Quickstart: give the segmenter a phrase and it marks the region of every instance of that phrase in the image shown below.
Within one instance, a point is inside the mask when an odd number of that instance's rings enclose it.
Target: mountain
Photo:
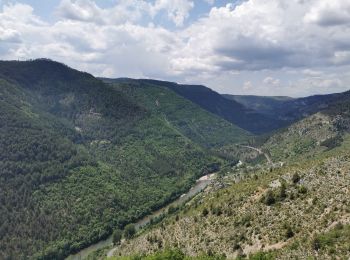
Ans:
[[[273,117],[285,122],[285,125],[288,125],[299,120],[318,112],[319,111],[327,109],[329,105],[347,95],[347,91],[343,93],[339,93],[324,95],[316,95],[307,97],[299,98],[282,97],[254,96],[226,95],[222,96],[230,100],[233,100],[241,104],[247,108],[252,109],[257,112],[269,117]]]
[[[284,121],[265,116],[265,115],[258,113],[252,109],[244,107],[245,106],[233,100],[229,100],[216,92],[202,85],[184,85],[171,82],[154,80],[144,79],[136,80],[123,78],[125,79],[117,79],[117,82],[139,82],[168,88],[183,97],[198,105],[204,109],[224,119],[241,128],[254,134],[259,134],[266,133],[286,125]],[[109,81],[113,81],[110,78]]]
[[[265,159],[251,165],[248,160],[239,166],[228,166],[222,169],[213,182],[204,192],[177,209],[168,213],[166,217],[117,247],[114,253],[123,256],[137,257],[139,255],[170,254],[164,247],[175,250],[169,252],[190,256],[207,255],[208,259],[291,259],[329,259],[334,258],[345,259],[349,258],[349,245],[350,229],[349,204],[350,196],[348,189],[350,182],[349,170],[350,136],[350,98],[349,91],[341,94],[335,94],[336,99],[318,102],[326,105],[320,111],[297,122],[267,138],[254,151],[257,157],[262,153],[270,158],[271,162]],[[239,146],[239,149],[252,149],[248,146]],[[254,142],[250,147],[259,144]]]
[[[281,108],[283,108],[286,102],[294,100],[293,98],[285,96],[265,96],[243,95],[237,95],[223,94],[222,96],[228,99],[233,100],[243,105],[244,107],[249,108],[259,113],[269,116],[275,116]]]
[[[168,88],[160,85],[155,85],[150,82],[134,81],[128,80],[126,83],[124,80],[118,81],[105,80],[108,82],[113,82],[112,85],[127,96],[131,97],[146,109],[155,113],[160,117],[165,119],[168,124],[172,126],[183,135],[196,143],[200,144],[204,147],[209,148],[216,148],[227,144],[247,142],[252,136],[250,133],[234,125],[218,116],[203,109],[199,106],[184,98]]]
[[[187,127],[185,123],[191,121],[183,110],[179,116],[158,112],[116,87],[105,83],[89,74],[72,69],[60,63],[44,59],[29,61],[0,61],[0,240],[0,259],[60,259],[110,235],[115,228],[121,228],[169,202],[187,190],[201,175],[216,170],[224,161],[210,153],[204,145],[219,145],[222,140],[217,135],[206,144],[200,137],[203,133],[200,128],[209,129],[204,131],[213,131],[220,127],[228,132],[232,130],[235,134],[226,134],[230,141],[239,141],[238,134],[242,134],[243,138],[248,138],[248,133],[204,111],[199,112],[205,118]],[[178,101],[191,108],[195,107],[177,96]],[[184,134],[186,128],[190,128],[188,136]],[[199,130],[198,135],[192,134],[192,130]],[[182,123],[181,116],[185,122],[182,128]],[[173,113],[177,112],[173,109],[169,109]],[[204,124],[208,119],[209,125]]]
[[[341,259],[349,258],[349,202],[350,92],[296,99],[243,97],[239,98],[248,108],[203,86],[179,84],[152,80],[112,79],[100,79],[50,60],[41,59],[29,61],[0,61],[0,259],[61,259],[124,229],[131,232],[110,252],[112,244],[95,252],[89,259],[101,259],[109,252],[114,253],[116,259],[205,259],[243,258],[247,256],[252,259],[302,259],[306,256],[327,259],[331,256]],[[176,206],[165,206],[202,181],[211,184],[201,193]],[[131,224],[164,207],[165,211],[138,233],[133,234]],[[251,132],[275,131],[266,135],[254,136],[246,130],[260,126]]]

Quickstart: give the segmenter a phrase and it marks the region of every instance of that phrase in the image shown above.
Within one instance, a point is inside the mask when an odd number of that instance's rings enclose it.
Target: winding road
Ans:
[[[254,150],[258,152],[259,154],[263,154],[270,165],[273,165],[273,162],[268,154],[262,151],[261,149],[254,147],[246,145],[236,145],[238,146]]]

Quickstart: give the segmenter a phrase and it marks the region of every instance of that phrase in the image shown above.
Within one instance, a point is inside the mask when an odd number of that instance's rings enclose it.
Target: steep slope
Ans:
[[[222,96],[228,99],[233,100],[243,105],[244,107],[249,108],[259,113],[269,116],[275,116],[277,112],[278,113],[281,108],[283,108],[285,103],[289,101],[293,100],[293,98],[281,96],[264,96],[242,95],[237,95],[223,94]]]
[[[350,201],[348,189],[350,182],[349,170],[350,136],[350,99],[348,93],[343,93],[337,100],[330,102],[319,112],[296,123],[267,139],[260,149],[272,156],[273,161],[282,160],[286,163],[278,166],[262,162],[257,166],[228,167],[223,169],[211,188],[186,204],[183,208],[171,213],[162,221],[140,233],[133,239],[122,243],[115,251],[118,255],[148,254],[162,249],[163,244],[168,248],[178,248],[187,255],[200,255],[204,252],[210,255],[225,254],[229,259],[257,254],[262,259],[306,259],[310,258],[325,259],[349,259]]]
[[[263,148],[269,151],[272,157],[276,160],[290,161],[291,160],[297,160],[301,157],[312,157],[324,151],[329,150],[341,145],[344,135],[350,131],[350,92],[346,92],[341,94],[334,94],[338,97],[333,102],[329,102],[317,113],[305,118],[272,136],[264,143]]]
[[[166,87],[177,93],[179,95],[191,101],[206,110],[226,120],[239,127],[255,134],[262,134],[279,128],[285,125],[284,122],[258,113],[251,109],[245,107],[241,104],[233,100],[230,100],[225,98],[216,92],[204,86],[198,85],[184,85],[170,82],[144,79],[137,80],[127,79],[117,79],[118,82],[131,82],[135,81],[158,86]]]
[[[36,60],[27,62],[7,61],[0,62],[0,151],[0,259],[38,258],[43,259],[59,259],[107,236],[117,227],[121,228],[127,224],[158,208],[183,193],[202,173],[210,171],[212,163],[219,163],[220,159],[210,156],[198,145],[187,138],[170,126],[165,119],[131,100],[121,92],[88,74],[71,69],[62,64],[47,60]]]
[[[165,119],[172,127],[191,140],[207,148],[221,147],[222,145],[234,143],[244,142],[251,138],[251,134],[244,130],[203,109],[197,105],[183,98],[168,88],[143,82],[134,81],[129,83],[123,83],[113,84],[116,88],[130,97],[133,97],[138,103],[143,105],[147,109]]]
[[[164,245],[169,248],[180,248],[186,255],[199,255],[205,252],[210,255],[217,254],[223,254],[230,259],[251,255],[261,251],[261,259],[307,259],[313,257],[319,259],[347,259],[349,255],[348,247],[349,243],[349,194],[346,189],[350,183],[348,172],[350,168],[348,156],[342,152],[350,152],[347,146],[344,150],[313,161],[309,161],[269,172],[248,172],[246,178],[235,183],[228,178],[222,183],[230,183],[229,187],[215,191],[208,191],[190,202],[181,210],[169,216],[165,220],[140,234],[132,240],[121,244],[116,252],[122,255],[126,255],[143,253],[147,254],[162,249],[159,245]]]

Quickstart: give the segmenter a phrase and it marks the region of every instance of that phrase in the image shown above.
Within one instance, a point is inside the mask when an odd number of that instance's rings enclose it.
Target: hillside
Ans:
[[[241,128],[254,134],[262,134],[279,128],[285,126],[285,122],[258,113],[252,109],[244,107],[243,105],[233,100],[229,100],[216,92],[202,85],[186,85],[163,81],[142,79],[138,80],[128,79],[123,78],[121,79],[116,79],[117,82],[139,82],[168,88],[185,98],[198,105],[204,109],[224,119]],[[115,81],[110,79],[104,79],[107,81]]]
[[[207,148],[216,148],[228,144],[245,142],[253,136],[246,131],[215,115],[203,109],[199,106],[184,98],[166,87],[137,81],[126,83],[113,83],[113,86],[130,98],[131,97],[148,110],[162,118],[171,126],[187,138]]]
[[[260,148],[272,158],[273,162],[283,161],[283,164],[272,165],[258,159],[253,166],[247,159],[243,166],[227,167],[223,169],[209,188],[175,212],[169,213],[164,220],[142,231],[133,239],[124,241],[114,252],[118,255],[152,254],[168,248],[178,248],[186,256],[213,255],[223,255],[229,259],[242,258],[249,256],[254,259],[349,259],[350,209],[348,187],[350,183],[349,171],[350,123],[350,100],[346,92],[320,112],[310,116],[267,138]]]
[[[89,74],[77,71],[57,62],[42,59],[27,62],[7,61],[0,61],[0,144],[1,150],[0,171],[0,259],[22,259],[26,258],[51,259],[62,259],[70,253],[74,252],[109,235],[117,227],[122,228],[129,223],[160,207],[181,194],[201,175],[214,169],[222,160],[207,153],[202,147],[185,136],[164,118],[112,86],[107,85]]]
[[[245,107],[267,116],[277,118],[285,122],[285,125],[289,125],[292,123],[309,116],[320,111],[326,110],[335,102],[344,98],[348,95],[349,92],[339,93],[324,95],[317,95],[306,97],[301,98],[279,97],[251,96],[227,95],[222,96],[230,100],[233,100],[241,104]]]
[[[293,100],[294,99],[290,97],[278,96],[264,96],[242,95],[237,95],[223,94],[222,96],[228,99],[233,100],[243,105],[244,107],[249,108],[259,113],[269,116],[275,116],[284,105],[285,103]]]
[[[344,146],[344,150],[316,160],[304,162],[272,171],[261,171],[247,172],[245,178],[235,183],[235,176],[229,175],[219,183],[226,183],[228,187],[216,191],[215,184],[212,189],[188,203],[183,209],[167,217],[164,221],[141,233],[135,239],[127,241],[119,246],[117,252],[122,255],[139,254],[146,254],[160,250],[165,247],[179,248],[187,255],[199,255],[203,253],[210,255],[223,254],[230,259],[256,254],[260,252],[261,259],[306,259],[311,256],[320,259],[332,259],[331,256],[338,256],[341,260],[349,257],[349,198],[347,190],[350,180],[347,173],[350,168],[347,155],[342,154],[349,151],[348,147]]]

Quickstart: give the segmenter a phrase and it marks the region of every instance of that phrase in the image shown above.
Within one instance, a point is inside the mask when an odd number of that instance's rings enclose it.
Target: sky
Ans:
[[[23,60],[39,58],[48,58],[62,62],[74,68],[91,73],[96,76],[113,77],[152,78],[190,84],[203,84],[221,93],[259,95],[277,95],[297,97],[346,91],[350,88],[350,0],[193,0],[54,0],[0,0],[0,60]]]

